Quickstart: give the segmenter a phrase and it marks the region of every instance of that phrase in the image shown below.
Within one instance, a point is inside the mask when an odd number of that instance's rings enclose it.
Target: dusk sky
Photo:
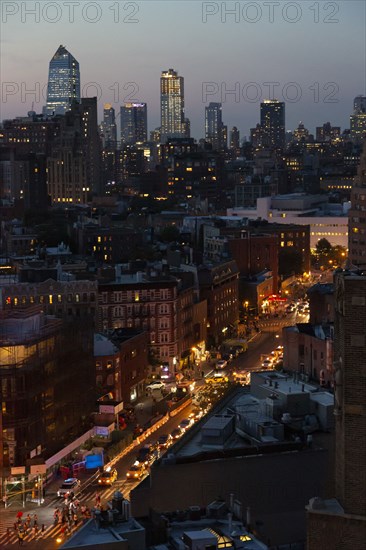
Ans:
[[[185,80],[185,112],[191,123],[191,135],[196,138],[204,136],[204,107],[211,101],[223,101],[223,121],[230,127],[237,125],[243,138],[259,120],[259,103],[270,96],[266,82],[279,82],[272,97],[286,101],[286,130],[294,130],[300,120],[313,132],[316,126],[327,121],[348,129],[354,96],[366,93],[366,30],[365,3],[361,1],[242,2],[156,1],[120,2],[107,0],[102,2],[68,2],[74,5],[74,22],[69,22],[71,7],[65,2],[2,2],[1,78],[2,82],[1,119],[25,115],[34,101],[34,111],[41,112],[45,99],[22,94],[20,88],[43,88],[47,82],[49,61],[60,44],[64,45],[80,63],[81,82],[85,92],[86,83],[97,82],[100,93],[100,114],[104,102],[111,102],[117,113],[123,101],[134,99],[148,102],[148,131],[160,125],[159,81],[161,71],[174,67]],[[227,14],[227,21],[221,7],[232,10],[236,4],[241,8],[236,16]],[[35,22],[35,16],[26,13],[23,4],[30,10],[40,8],[39,22]],[[202,98],[204,82],[211,82],[212,94]],[[239,92],[239,97],[224,92],[236,87]],[[89,85],[87,96],[96,95],[96,88]],[[301,93],[297,102],[288,101]],[[204,24],[205,12],[217,12],[207,16]],[[6,97],[6,91],[14,94]]]

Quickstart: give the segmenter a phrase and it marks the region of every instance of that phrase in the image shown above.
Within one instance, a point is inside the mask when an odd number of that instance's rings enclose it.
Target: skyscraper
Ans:
[[[350,117],[350,134],[353,141],[357,143],[361,143],[366,137],[366,96],[357,96],[354,100],[354,113]]]
[[[365,140],[364,148],[360,158],[360,163],[358,169],[357,177],[355,177],[351,192],[351,207],[349,211],[349,229],[348,242],[349,252],[348,257],[351,264],[364,269],[366,268],[366,221],[364,215],[366,208],[366,142]]]
[[[222,110],[222,103],[210,103],[205,108],[205,141],[212,144],[212,149],[217,150],[223,148],[223,133]]]
[[[236,151],[240,149],[240,133],[237,127],[235,126],[231,129],[230,134],[230,149],[236,150]]]
[[[129,102],[122,106],[120,112],[121,124],[121,144],[134,144],[137,142],[143,142],[147,141],[147,107],[146,103],[136,103]]]
[[[58,49],[52,58],[49,65],[49,73],[47,91],[47,104],[43,112],[48,116],[63,114],[69,110],[73,101],[80,102],[80,77],[79,64],[73,56],[68,52],[64,46],[60,45]]]
[[[115,109],[108,102],[104,106],[103,116],[103,120],[100,126],[101,134],[102,134],[103,146],[106,148],[112,148],[116,147],[117,137],[117,131],[115,119]]]
[[[260,106],[260,123],[263,131],[264,143],[267,147],[279,149],[284,147],[285,143],[285,103],[277,100],[265,100]]]
[[[334,497],[327,500],[316,498],[311,499],[308,506],[308,531],[307,550],[315,550],[321,548],[345,550],[361,549],[365,548],[366,534],[366,396],[366,367],[365,363],[366,341],[366,277],[363,273],[337,270],[334,275],[335,318],[334,325],[334,381],[335,449],[335,488]]]
[[[160,79],[161,119],[161,139],[163,143],[168,138],[180,138],[187,137],[188,128],[188,124],[185,118],[184,105],[184,78],[177,73],[173,68],[167,71],[163,71]]]

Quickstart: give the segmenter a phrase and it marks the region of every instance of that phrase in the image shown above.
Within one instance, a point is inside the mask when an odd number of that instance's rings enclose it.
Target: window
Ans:
[[[75,300],[78,304],[80,301],[80,294],[76,293],[78,294],[75,294]]]

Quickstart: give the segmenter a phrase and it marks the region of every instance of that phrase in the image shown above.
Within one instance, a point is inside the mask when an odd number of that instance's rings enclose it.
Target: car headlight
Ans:
[[[134,477],[138,477],[138,474],[136,473],[135,472]]]

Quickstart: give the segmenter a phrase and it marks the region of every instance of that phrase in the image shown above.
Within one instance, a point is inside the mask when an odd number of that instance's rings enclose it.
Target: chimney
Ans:
[[[249,506],[248,506],[246,510],[246,527],[248,531],[250,531],[251,521],[251,510]]]
[[[232,521],[233,515],[232,513],[228,513],[228,530],[230,535],[232,531]]]

